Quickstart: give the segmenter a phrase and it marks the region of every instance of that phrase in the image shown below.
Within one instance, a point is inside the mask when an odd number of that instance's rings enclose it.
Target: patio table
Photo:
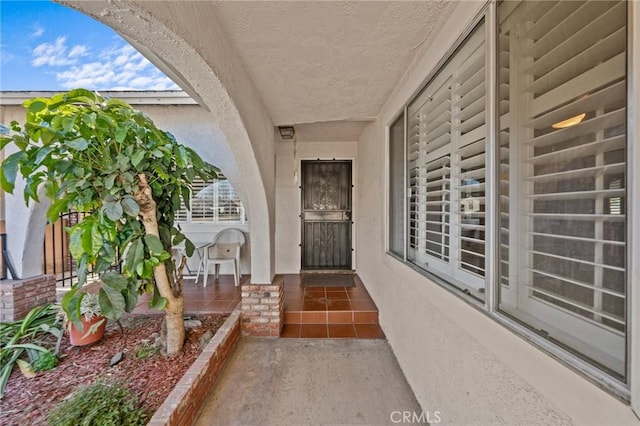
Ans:
[[[198,265],[196,273],[194,278],[193,272],[189,266],[188,262],[185,264],[188,274],[185,278],[194,279],[196,283],[199,277],[200,272],[204,270],[205,255],[205,251],[214,244],[211,242],[194,242],[195,247],[194,254],[197,254],[198,258]],[[179,245],[172,247],[172,252],[176,253],[179,256],[184,256],[190,258],[186,253],[186,248],[183,242]]]

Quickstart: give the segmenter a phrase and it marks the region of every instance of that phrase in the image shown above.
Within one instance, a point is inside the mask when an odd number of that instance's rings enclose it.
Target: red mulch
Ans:
[[[166,357],[158,353],[149,358],[139,360],[136,356],[136,349],[146,341],[153,344],[155,340],[153,334],[159,332],[163,316],[137,316],[122,320],[125,331],[123,336],[118,325],[110,322],[104,338],[91,346],[75,347],[69,345],[67,335],[63,339],[60,352],[62,357],[57,367],[50,371],[40,372],[33,378],[25,378],[16,366],[9,380],[4,397],[0,402],[0,424],[4,426],[15,425],[36,425],[45,424],[47,412],[79,386],[95,382],[99,378],[113,378],[121,380],[139,396],[143,408],[151,415],[156,411],[201,351],[200,336],[211,329],[213,334],[225,321],[225,316],[211,316],[196,318],[202,322],[202,327],[188,330],[183,353],[175,357]],[[109,367],[110,360],[119,350],[124,353],[124,360],[113,367]]]

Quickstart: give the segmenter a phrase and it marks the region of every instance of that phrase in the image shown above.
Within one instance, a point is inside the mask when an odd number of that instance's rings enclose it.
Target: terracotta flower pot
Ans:
[[[70,323],[69,334],[70,340],[70,344],[74,346],[84,346],[96,342],[103,337],[106,326],[106,319],[102,316],[95,316],[89,320],[86,320],[83,316],[81,319],[83,325],[83,329],[81,330],[72,323]],[[94,333],[90,332],[91,327],[100,321],[102,321]]]

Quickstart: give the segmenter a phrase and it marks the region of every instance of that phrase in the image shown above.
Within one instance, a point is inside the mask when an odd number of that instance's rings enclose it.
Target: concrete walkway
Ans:
[[[196,424],[200,426],[221,425],[304,425],[349,424],[372,425],[399,424],[402,418],[402,412],[421,413],[421,409],[408,385],[386,340],[326,339],[269,339],[243,338],[218,381],[215,388],[206,401],[201,415]]]

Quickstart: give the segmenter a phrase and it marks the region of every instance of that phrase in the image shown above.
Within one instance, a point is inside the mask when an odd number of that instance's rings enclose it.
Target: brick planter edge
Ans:
[[[173,425],[192,425],[196,420],[202,405],[211,390],[219,375],[236,346],[241,333],[241,310],[239,305],[219,329],[169,395],[149,421],[148,426]]]

